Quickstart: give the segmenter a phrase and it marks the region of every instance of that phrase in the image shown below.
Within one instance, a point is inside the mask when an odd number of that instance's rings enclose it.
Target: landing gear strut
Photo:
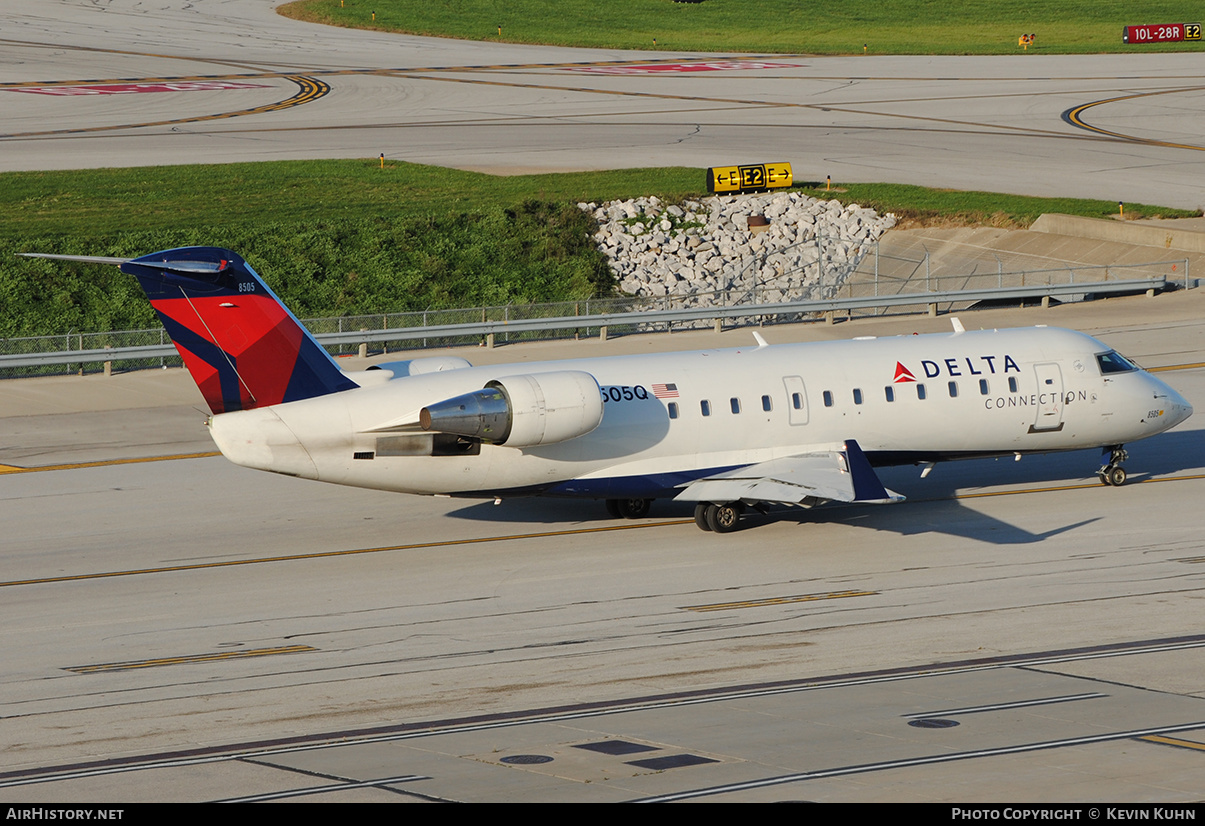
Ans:
[[[1128,459],[1128,454],[1121,445],[1117,445],[1104,448],[1102,452],[1102,466],[1098,471],[1098,476],[1103,484],[1114,486],[1122,486],[1127,478],[1127,474],[1121,463]]]
[[[718,533],[732,532],[738,528],[743,510],[743,504],[738,501],[729,503],[717,504],[701,502],[696,505],[694,516],[697,526],[706,531],[712,531]]]

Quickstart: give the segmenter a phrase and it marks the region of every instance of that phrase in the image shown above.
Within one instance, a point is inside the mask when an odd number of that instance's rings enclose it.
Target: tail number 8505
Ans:
[[[637,385],[635,386],[605,386],[601,388],[602,397],[605,402],[618,402],[648,399],[650,394],[643,386]]]

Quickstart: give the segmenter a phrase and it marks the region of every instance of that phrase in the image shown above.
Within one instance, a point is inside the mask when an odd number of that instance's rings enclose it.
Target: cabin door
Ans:
[[[1037,411],[1032,431],[1048,431],[1062,429],[1063,399],[1063,384],[1058,363],[1034,364],[1038,388],[1036,401]]]

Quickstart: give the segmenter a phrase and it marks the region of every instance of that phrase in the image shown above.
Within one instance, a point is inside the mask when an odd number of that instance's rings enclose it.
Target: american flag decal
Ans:
[[[652,389],[654,396],[659,399],[669,399],[678,398],[679,394],[677,389],[676,384],[671,383],[667,384],[653,384]]]

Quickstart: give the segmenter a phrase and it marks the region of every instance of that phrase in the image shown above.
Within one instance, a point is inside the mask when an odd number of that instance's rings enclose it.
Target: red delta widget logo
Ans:
[[[951,377],[991,375],[999,373],[1021,372],[1015,360],[1009,355],[1000,356],[992,355],[974,357],[948,358],[939,361],[926,359],[920,361],[924,378],[935,378],[945,375]],[[916,375],[907,367],[897,360],[893,383],[905,383],[918,381]]]

